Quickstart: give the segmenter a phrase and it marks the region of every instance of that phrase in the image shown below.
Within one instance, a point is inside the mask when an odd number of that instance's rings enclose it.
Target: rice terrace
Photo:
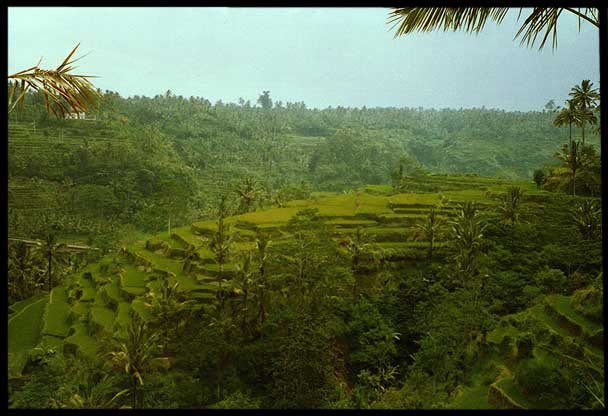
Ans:
[[[8,408],[95,409],[603,409],[604,399],[601,132],[597,9],[566,8],[224,9],[137,8],[9,8],[8,151]],[[37,23],[49,33],[62,33],[64,22],[72,22],[81,44],[54,34],[57,43],[32,44],[28,34]],[[503,47],[530,76],[492,65]],[[131,25],[160,50],[152,55],[134,35],[119,35]],[[473,67],[454,57],[460,48],[476,49],[480,44]],[[332,25],[337,19],[353,26],[348,39]],[[107,64],[128,56],[131,67],[118,71]],[[566,56],[581,60],[580,67],[561,65]],[[173,32],[178,26],[188,34],[186,41]],[[162,28],[143,22],[163,19]],[[117,22],[112,32],[103,27],[108,21]],[[31,66],[41,54],[55,54]],[[81,48],[95,49],[84,57]]]

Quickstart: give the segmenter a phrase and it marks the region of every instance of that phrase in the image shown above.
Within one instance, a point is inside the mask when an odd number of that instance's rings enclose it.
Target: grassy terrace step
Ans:
[[[142,257],[150,264],[152,268],[162,271],[168,272],[175,275],[182,274],[183,265],[181,261],[176,260],[165,257],[154,252],[150,252],[143,247],[135,246],[131,247],[132,252]]]
[[[64,352],[71,353],[78,353],[90,357],[94,357],[98,351],[98,344],[97,339],[90,335],[89,334],[87,327],[85,323],[77,323],[72,327],[75,332],[64,340]]]
[[[410,227],[421,223],[428,217],[423,214],[401,214],[391,213],[389,214],[384,214],[379,216],[378,222],[381,224],[397,224]]]
[[[114,278],[111,282],[101,287],[102,293],[104,293],[106,303],[111,304],[117,305],[125,300],[121,293],[119,286],[119,280]]]
[[[50,335],[42,335],[41,339],[38,346],[48,349],[52,349],[56,351],[63,352],[64,338],[54,336]]]
[[[149,279],[145,271],[140,270],[139,266],[129,265],[123,265],[123,271],[120,276],[120,286],[123,290],[127,287],[135,287],[144,288],[146,283]]]
[[[113,331],[114,324],[116,319],[116,313],[110,309],[106,307],[99,305],[93,305],[91,308],[91,319],[93,323],[107,332],[111,334]]]
[[[232,263],[228,263],[223,265],[223,279],[229,279],[233,277],[237,271],[237,265]],[[201,266],[201,267],[207,275],[215,277],[219,277],[219,264],[205,264]]]
[[[336,228],[346,228],[369,227],[377,225],[377,222],[372,220],[349,220],[337,219],[333,220],[326,221],[326,225],[327,224]]]
[[[71,310],[72,315],[74,318],[72,319],[80,319],[86,315],[90,309],[92,303],[83,301],[77,301],[72,305]]]
[[[194,234],[190,231],[190,227],[181,227],[173,229],[171,234],[171,238],[182,244],[183,248],[187,248],[188,245],[199,246],[203,244],[206,240],[201,239],[200,237]]]
[[[417,248],[415,249],[421,248],[428,249],[429,243],[424,241],[408,241],[406,242],[375,242],[379,247],[383,249],[406,249]],[[433,246],[435,248],[444,247],[449,244],[446,242],[435,242]]]
[[[512,378],[506,377],[492,384],[488,392],[488,402],[497,408],[518,409],[526,409],[534,407],[532,403],[518,390]]]
[[[587,345],[583,345],[586,354],[588,354],[593,358],[603,360],[604,353],[603,348],[601,348],[592,344],[587,344],[585,339],[580,337],[573,331],[561,325],[558,319],[556,319],[554,315],[548,313],[542,304],[538,304],[530,309],[530,316],[546,325],[549,329],[564,338],[581,341]]]
[[[498,326],[488,334],[487,339],[489,343],[497,344],[501,344],[506,336],[512,339],[518,335],[521,331],[516,328],[504,320],[501,320]]]
[[[492,409],[491,405],[488,401],[488,394],[489,384],[482,384],[477,376],[472,386],[464,387],[458,396],[454,400],[449,407],[455,409]]]
[[[22,310],[32,304],[43,298],[45,298],[49,295],[41,292],[27,299],[20,301],[16,302],[9,306],[9,320],[13,314],[18,312]]]
[[[429,211],[428,209],[403,208],[396,208],[392,210],[394,214],[411,215],[424,215],[424,216],[428,215]],[[445,217],[451,217],[456,215],[456,211],[452,209],[435,209],[435,213],[440,216]]]
[[[584,317],[574,310],[570,304],[571,297],[560,295],[553,295],[546,298],[545,303],[547,312],[557,319],[560,325],[573,333],[590,341],[595,346],[599,348],[603,348],[603,326]]]
[[[116,322],[117,326],[124,328],[128,326],[131,321],[130,314],[132,310],[131,303],[127,302],[122,302],[118,304],[116,318]]]
[[[45,294],[30,302],[21,304],[18,311],[11,315],[8,321],[8,353],[15,353],[22,352],[30,348],[35,347],[39,340],[42,328],[43,317],[45,308],[48,301],[48,295]]]
[[[44,319],[43,317],[44,324],[42,332],[45,335],[51,335],[59,337],[64,337],[68,336],[70,326],[69,322],[70,308],[67,298],[67,291],[63,286],[59,286],[52,289],[49,297],[49,301],[45,310]]]
[[[370,227],[362,230],[366,234],[369,241],[377,243],[404,242],[411,241],[413,234],[414,236],[415,229],[411,227]],[[334,231],[333,235],[340,239],[340,238],[353,237],[356,233],[357,229],[339,229]]]

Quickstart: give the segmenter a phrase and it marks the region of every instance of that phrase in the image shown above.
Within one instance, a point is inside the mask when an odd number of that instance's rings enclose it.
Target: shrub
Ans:
[[[539,287],[530,285],[526,285],[522,291],[522,297],[525,302],[528,306],[532,306],[536,304],[542,300],[543,295],[543,291]]]
[[[521,388],[522,392],[530,396],[532,400],[544,406],[555,408],[562,407],[568,403],[563,403],[563,399],[566,395],[562,376],[557,366],[535,358],[521,360],[517,368],[515,378],[517,385]]]
[[[215,409],[259,409],[261,404],[261,399],[252,398],[247,394],[241,392],[241,391],[237,391],[223,400],[212,405],[208,408]]]
[[[601,288],[593,287],[577,290],[573,295],[571,304],[573,309],[589,319],[599,322],[603,322],[603,294]]]
[[[567,279],[565,275],[561,270],[557,269],[544,268],[535,275],[535,280],[539,286],[545,289],[545,293],[562,293],[566,283]]]

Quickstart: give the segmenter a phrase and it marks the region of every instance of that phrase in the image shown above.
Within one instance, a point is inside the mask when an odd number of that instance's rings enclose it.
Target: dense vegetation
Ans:
[[[574,95],[568,118],[551,106],[541,113],[517,113],[492,110],[351,109],[310,110],[302,103],[273,103],[268,91],[259,96],[259,108],[243,101],[237,105],[166,95],[125,99],[106,91],[93,121],[49,119],[40,96],[30,95],[23,113],[11,113],[9,121],[9,236],[32,241],[9,242],[9,395],[11,407],[100,408],[604,408],[601,206],[597,129]],[[78,249],[68,243],[88,244],[102,250]]]
[[[23,113],[12,112],[9,119],[9,196],[12,234],[24,237],[42,233],[41,225],[49,222],[59,224],[65,234],[85,234],[93,227],[97,244],[110,246],[124,234],[133,233],[128,224],[147,232],[165,230],[170,220],[175,225],[184,225],[199,218],[212,216],[221,195],[236,197],[235,188],[249,176],[255,183],[256,204],[263,206],[276,200],[302,197],[312,190],[342,191],[370,184],[387,184],[404,159],[406,173],[463,173],[531,180],[535,169],[543,169],[547,180],[551,170],[564,177],[562,166],[553,156],[569,138],[569,124],[556,128],[551,124],[558,113],[554,106],[542,112],[523,113],[481,109],[437,110],[382,108],[349,108],[307,109],[303,103],[273,103],[268,93],[262,94],[257,107],[243,101],[238,104],[211,103],[203,98],[176,97],[169,91],[163,96],[123,98],[116,93],[106,92],[97,109],[91,113],[97,120],[58,120],[48,115],[41,95],[30,94]],[[579,192],[598,195],[599,180],[580,174]],[[551,180],[544,185],[556,191],[568,186],[567,180]],[[595,129],[587,129],[587,144],[598,145],[599,137]],[[40,209],[39,214],[40,224],[32,224],[30,209]]]

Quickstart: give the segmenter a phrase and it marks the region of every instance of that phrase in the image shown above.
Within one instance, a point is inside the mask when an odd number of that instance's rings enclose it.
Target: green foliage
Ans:
[[[395,342],[399,340],[399,334],[390,322],[387,322],[380,312],[375,304],[365,298],[361,298],[353,307],[349,325],[349,331],[348,335],[351,340],[350,353],[347,362],[350,366],[353,373],[358,374],[366,368],[379,369],[385,369],[389,367],[397,353]]]
[[[277,408],[311,408],[320,407],[327,397],[333,390],[331,383],[331,376],[335,358],[329,335],[323,330],[322,323],[317,317],[306,314],[297,313],[293,310],[279,315],[272,315],[267,322],[267,326],[277,328],[267,334],[266,342],[275,347],[268,363],[268,370],[271,377],[270,392],[271,406]]]
[[[540,403],[555,408],[561,408],[568,404],[564,402],[566,390],[564,386],[562,375],[556,365],[546,361],[535,358],[529,358],[521,361],[517,368],[515,381],[524,393],[531,395]]]
[[[582,289],[575,292],[572,298],[572,308],[584,316],[597,322],[603,322],[603,303],[602,288],[592,286],[585,289]]]
[[[538,286],[542,287],[545,293],[561,293],[565,287],[567,278],[561,270],[557,269],[544,268],[544,269],[538,272],[534,277],[534,279]]]
[[[8,270],[8,295],[9,303],[13,303],[31,297],[40,289],[44,286],[44,274],[45,268],[42,259],[38,256],[36,251],[31,249],[23,242],[18,242],[15,244],[9,243]]]
[[[505,220],[509,221],[512,226],[515,224],[519,216],[519,211],[520,205],[522,201],[524,193],[520,187],[514,187],[509,187],[506,193],[501,198],[501,203],[499,206],[500,211],[502,215]]]
[[[544,170],[540,169],[536,169],[533,173],[533,179],[537,186],[537,189],[541,189],[539,188],[544,184],[546,180],[546,176],[547,176]]]
[[[223,400],[216,403],[210,406],[210,408],[215,409],[257,409],[261,408],[261,399],[253,398],[247,394],[238,391],[228,396],[228,397]]]
[[[462,284],[475,284],[475,279],[479,270],[479,259],[481,251],[484,231],[487,226],[481,217],[478,208],[474,203],[468,201],[463,204],[462,208],[451,222],[452,232],[455,238],[453,242],[456,253],[454,259],[456,264],[457,270],[460,275]]]
[[[601,217],[601,206],[596,201],[588,199],[578,202],[572,211],[572,218],[574,221],[581,236],[586,240],[592,240],[601,238],[601,228],[602,224]]]

